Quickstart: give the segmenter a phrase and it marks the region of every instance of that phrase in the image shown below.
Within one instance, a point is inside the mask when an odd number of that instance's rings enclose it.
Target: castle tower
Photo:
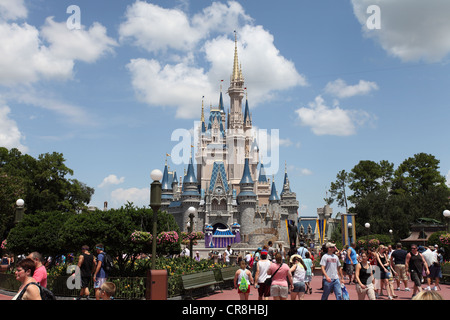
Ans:
[[[288,212],[288,219],[297,222],[298,218],[298,214],[299,202],[298,202],[296,197],[296,193],[292,192],[290,188],[289,178],[288,177],[287,171],[287,167],[285,164],[285,173],[284,180],[283,189],[280,195],[281,199],[280,203],[282,208],[285,208]]]
[[[247,156],[245,160],[244,170],[240,184],[240,191],[237,197],[238,206],[240,214],[240,218],[241,232],[242,235],[247,235],[252,233],[253,229],[252,225],[255,214],[256,208],[256,200],[257,196],[253,191],[254,183],[250,173],[249,160]]]
[[[161,197],[161,210],[163,210],[167,209],[173,199],[173,193],[168,170],[167,160],[166,160],[164,169],[163,173],[163,177],[161,182],[162,186],[161,185],[162,190]]]
[[[201,198],[198,188],[197,180],[194,172],[194,168],[191,156],[187,172],[183,180],[183,185],[181,197],[182,209],[181,221],[177,221],[179,226],[182,231],[187,231],[186,225],[189,220],[188,207],[195,207],[198,211]],[[194,218],[194,231],[202,230],[203,226],[199,226]]]

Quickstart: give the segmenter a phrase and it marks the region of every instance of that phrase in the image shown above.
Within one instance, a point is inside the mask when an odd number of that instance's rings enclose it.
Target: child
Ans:
[[[113,296],[114,296],[116,291],[116,287],[114,283],[110,282],[106,282],[102,284],[100,289],[101,297],[104,300],[113,300]]]

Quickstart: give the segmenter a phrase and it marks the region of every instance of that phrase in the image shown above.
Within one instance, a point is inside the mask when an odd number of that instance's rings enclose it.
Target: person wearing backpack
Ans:
[[[108,276],[107,272],[104,265],[106,253],[104,252],[104,248],[103,244],[100,243],[96,245],[97,260],[96,267],[93,278],[95,295],[96,300],[100,300],[100,290],[103,283],[105,283]]]
[[[249,295],[250,291],[250,285],[253,284],[253,278],[251,272],[247,269],[246,268],[246,263],[243,259],[240,263],[240,269],[237,270],[235,274],[234,281],[234,289],[238,288],[238,293],[240,297],[240,300],[248,300]]]

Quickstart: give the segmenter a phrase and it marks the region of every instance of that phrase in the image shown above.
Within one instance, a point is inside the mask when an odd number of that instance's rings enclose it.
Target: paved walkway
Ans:
[[[197,300],[239,300],[239,296],[236,289],[224,289],[222,293],[219,290],[215,293],[208,296],[197,298]],[[304,300],[320,300],[322,295],[323,290],[319,290],[321,287],[322,276],[314,276],[312,282],[312,287],[313,289],[312,294],[304,294]],[[394,292],[398,297],[394,300],[411,300],[413,284],[410,280],[407,285],[411,290],[410,292],[404,291],[403,284],[401,286],[402,290]],[[344,281],[351,300],[357,300],[356,285],[354,284],[347,284],[348,281]],[[450,284],[440,284],[441,290],[438,290],[445,300],[450,300]],[[14,294],[13,292],[0,291],[0,300],[11,300]],[[249,300],[258,300],[258,295],[257,290],[252,285],[250,290]],[[384,296],[380,296],[377,300],[389,300],[386,294],[386,290],[383,290]],[[73,300],[73,298],[58,298],[58,300]],[[328,300],[335,300],[335,296],[331,294]],[[427,286],[422,285],[422,289]],[[397,286],[394,283],[394,288]]]
[[[239,300],[239,296],[236,289],[232,289],[228,290],[223,290],[222,294],[220,290],[210,296],[198,298],[197,300]],[[323,292],[324,291],[320,290],[321,286],[322,276],[314,276],[312,282],[312,287],[313,289],[312,294],[304,294],[304,300],[320,300]],[[411,300],[413,287],[413,283],[409,280],[408,285],[411,291],[404,291],[403,282],[401,285],[402,290],[398,291],[394,291],[398,297],[393,300]],[[350,297],[350,300],[357,300],[358,298],[355,284],[347,284],[349,280],[345,280],[345,285]],[[445,300],[450,300],[450,285],[440,284],[441,290],[437,291],[443,296]],[[258,291],[252,286],[250,291],[249,300],[258,300]],[[384,296],[380,296],[377,300],[388,300],[387,294],[386,290],[383,290]],[[335,300],[335,296],[331,293],[328,300]],[[427,286],[422,285],[422,289]],[[394,288],[396,288],[396,284],[394,284]]]

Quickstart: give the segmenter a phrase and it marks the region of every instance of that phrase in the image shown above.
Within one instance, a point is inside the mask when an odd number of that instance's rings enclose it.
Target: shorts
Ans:
[[[287,286],[273,285],[270,288],[270,294],[272,297],[276,297],[287,298],[289,293],[288,288]]]
[[[423,279],[422,274],[417,273],[415,270],[411,270],[410,273],[411,277],[411,281],[413,281],[415,286],[418,287],[420,287]]]
[[[409,280],[408,279],[406,272],[405,265],[403,264],[397,264],[394,266],[394,270],[396,271],[395,279],[405,281]]]
[[[264,283],[258,283],[259,287],[258,289],[258,293],[259,297],[269,297],[270,295],[270,287],[272,286],[268,286]]]
[[[100,289],[101,285],[106,282],[106,278],[96,278],[96,281],[94,283],[94,289]]]
[[[305,278],[304,282],[307,283],[312,281],[312,275],[308,275],[310,276],[305,276]]]
[[[347,274],[348,275],[353,275],[354,273],[354,265],[350,264],[345,264],[345,271]]]
[[[86,288],[89,287],[90,282],[91,280],[91,276],[81,276],[81,286],[82,288]]]
[[[249,294],[250,293],[250,289],[251,287],[249,284],[247,291],[245,292],[240,291],[239,286],[238,287],[238,293],[241,294],[241,293],[244,294]]]
[[[294,282],[294,290],[293,288],[292,292],[296,292],[303,293],[305,292],[305,282]]]
[[[440,276],[441,271],[441,267],[438,263],[438,265],[432,264],[429,268],[429,273],[428,277],[432,279],[439,278]]]

